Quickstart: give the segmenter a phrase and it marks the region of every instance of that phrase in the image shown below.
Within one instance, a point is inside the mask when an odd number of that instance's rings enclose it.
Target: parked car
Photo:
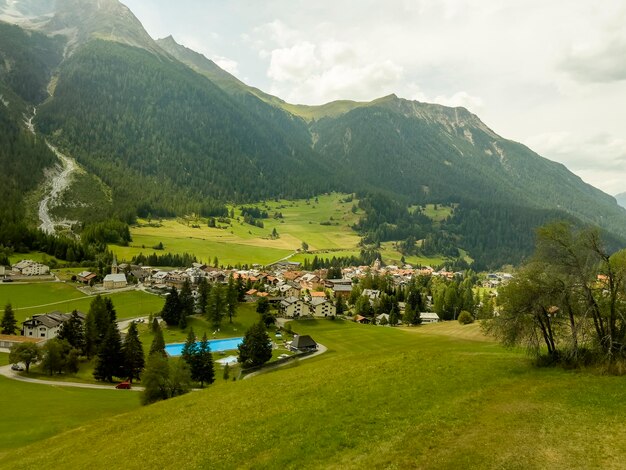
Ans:
[[[13,279],[9,278],[5,278],[4,280],[3,278],[3,282],[8,283],[13,282]]]
[[[125,381],[116,385],[115,389],[131,389],[131,384],[129,381]]]
[[[17,371],[24,371],[24,367],[18,364],[13,364],[11,367],[12,370]]]

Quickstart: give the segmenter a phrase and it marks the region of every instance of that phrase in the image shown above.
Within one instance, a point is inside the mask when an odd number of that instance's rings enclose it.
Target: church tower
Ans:
[[[118,274],[118,266],[117,262],[116,257],[117,256],[113,255],[113,259],[111,269],[111,274]]]

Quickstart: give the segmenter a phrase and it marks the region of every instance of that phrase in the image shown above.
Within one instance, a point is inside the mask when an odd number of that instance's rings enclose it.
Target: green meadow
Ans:
[[[309,335],[329,348],[327,353],[245,380],[225,382],[221,379],[207,389],[133,411],[117,419],[97,419],[50,439],[13,450],[0,457],[2,468],[56,468],[61,460],[69,468],[113,468],[123,462],[124,468],[474,468],[620,468],[626,459],[626,389],[623,377],[606,376],[592,371],[567,371],[556,368],[535,368],[521,351],[507,350],[482,335],[478,325],[439,324],[410,329],[367,326],[339,320],[312,320],[292,322],[294,331]],[[18,395],[14,404],[26,402]]]
[[[60,435],[69,430],[78,428],[88,422],[103,419],[121,427],[125,420],[120,414],[139,408],[139,396],[132,392],[112,390],[95,390],[25,383],[0,377],[0,389],[3,401],[2,420],[3,425],[0,431],[0,459],[22,446],[39,442],[53,436]],[[19,465],[19,461],[12,461],[11,466]],[[63,461],[59,459],[57,466]]]
[[[31,284],[0,284],[0,312],[4,312],[4,307],[7,303],[11,303],[16,317],[20,322],[35,314],[48,313],[55,310],[70,312],[75,309],[87,312],[94,297],[83,294],[74,285],[63,283],[35,283]],[[164,298],[139,291],[125,291],[104,295],[111,298],[116,309],[118,319],[131,318],[160,312],[164,303]]]
[[[194,253],[200,261],[211,262],[217,256],[221,264],[269,264],[291,255],[302,247],[302,242],[307,242],[310,251],[325,250],[343,250],[358,253],[357,245],[359,241],[358,234],[349,227],[358,220],[359,212],[352,213],[352,207],[357,201],[345,202],[347,195],[333,193],[328,195],[321,195],[316,199],[292,201],[281,200],[247,205],[257,207],[268,212],[270,218],[262,219],[264,227],[260,228],[243,222],[239,206],[230,206],[235,212],[235,218],[230,220],[230,224],[218,223],[216,228],[208,227],[207,220],[190,218],[143,221],[130,229],[133,240],[128,247],[110,246],[120,260],[128,260],[140,253],[149,254],[155,252],[153,247],[163,242],[164,252],[181,253]],[[279,237],[273,240],[270,236],[275,228]],[[282,218],[273,218],[277,212],[282,214]]]
[[[160,220],[142,220],[130,229],[133,240],[129,246],[110,246],[120,260],[130,261],[132,257],[142,253],[146,255],[157,251],[152,248],[162,243],[165,252],[178,253],[193,253],[200,261],[212,263],[216,256],[221,265],[250,264],[269,264],[287,257],[292,261],[302,262],[306,259],[312,260],[316,256],[323,258],[358,256],[360,252],[358,234],[351,228],[364,213],[358,208],[354,213],[352,207],[358,205],[358,201],[345,194],[331,193],[307,200],[273,201],[245,205],[267,211],[270,217],[262,220],[265,227],[260,228],[243,222],[239,206],[229,206],[229,210],[234,209],[236,217],[227,224],[218,222],[216,228],[209,228],[206,219],[192,217]],[[430,204],[424,207],[425,214],[436,221],[440,221],[452,214],[452,208]],[[402,256],[393,246],[393,242],[387,242],[380,248],[383,259],[389,264],[399,264]],[[405,256],[405,262],[417,265],[442,265],[446,259],[439,256],[429,257]],[[298,252],[305,241],[309,247],[309,253]],[[280,237],[274,239],[269,236],[275,229]],[[281,213],[283,218],[273,218],[275,213]]]

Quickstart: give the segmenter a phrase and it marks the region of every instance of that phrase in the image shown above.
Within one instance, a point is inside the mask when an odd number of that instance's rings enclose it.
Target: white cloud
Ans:
[[[588,136],[566,131],[558,131],[559,132],[544,133],[526,139],[525,143],[540,154],[545,157],[562,163],[586,180],[594,182],[596,186],[605,191],[611,193],[626,191],[626,183],[623,172],[626,165],[626,140],[609,134],[603,133]]]
[[[320,61],[316,58],[316,46],[309,42],[300,42],[290,48],[274,49],[271,53],[271,61],[267,72],[269,77],[280,82],[291,81],[297,82],[306,78],[315,72],[320,65]]]
[[[238,75],[239,73],[238,63],[231,59],[224,57],[219,56],[215,56],[212,60],[221,68],[234,75]]]
[[[450,96],[441,95],[437,96],[433,99],[433,102],[451,107],[464,107],[475,113],[479,113],[485,107],[482,98],[470,94],[465,91],[459,91]]]

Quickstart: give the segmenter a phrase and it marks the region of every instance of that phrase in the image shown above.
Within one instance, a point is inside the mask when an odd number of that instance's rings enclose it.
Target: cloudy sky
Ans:
[[[294,103],[319,104],[337,99],[369,100],[392,93],[408,99],[467,107],[500,135],[525,143],[543,156],[561,162],[590,183],[612,194],[626,191],[626,2],[622,0],[585,0],[376,0],[317,0],[227,0],[121,0],[130,7],[155,39],[172,34],[177,41],[207,56],[245,82]]]

